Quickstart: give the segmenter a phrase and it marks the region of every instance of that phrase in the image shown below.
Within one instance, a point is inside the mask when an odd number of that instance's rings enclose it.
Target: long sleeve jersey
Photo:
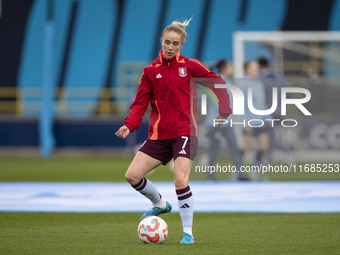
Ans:
[[[225,81],[218,75],[211,71],[197,60],[187,58],[179,53],[171,59],[165,59],[163,55],[163,51],[160,51],[159,57],[155,59],[152,63],[145,67],[138,88],[135,100],[131,106],[128,116],[126,117],[124,125],[132,132],[140,126],[143,116],[150,102],[151,110],[149,122],[148,138],[152,140],[161,140],[175,138],[183,135],[188,136],[198,136],[197,113],[197,82],[206,87],[210,88],[216,95],[219,100],[219,113],[226,116],[232,112],[229,103],[229,96],[226,89],[215,89],[213,84],[225,84]]]

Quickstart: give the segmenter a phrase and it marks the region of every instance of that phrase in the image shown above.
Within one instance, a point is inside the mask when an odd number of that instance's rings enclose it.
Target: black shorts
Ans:
[[[198,145],[198,141],[197,137],[191,136],[181,136],[176,138],[163,140],[153,140],[147,139],[144,143],[139,150],[140,151],[156,159],[161,161],[163,165],[166,165],[172,158],[176,159],[178,157],[184,157],[188,158],[192,160],[194,159],[197,153]]]

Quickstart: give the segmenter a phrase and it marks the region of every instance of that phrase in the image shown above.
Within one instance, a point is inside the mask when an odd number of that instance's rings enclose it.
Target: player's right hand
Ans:
[[[225,115],[219,114],[216,118],[216,119],[221,120],[226,120],[230,114],[223,114]],[[218,122],[217,126],[215,127],[219,128],[222,124],[224,122]]]
[[[120,127],[118,131],[114,134],[120,138],[125,139],[130,133],[129,129],[124,125],[125,126]]]

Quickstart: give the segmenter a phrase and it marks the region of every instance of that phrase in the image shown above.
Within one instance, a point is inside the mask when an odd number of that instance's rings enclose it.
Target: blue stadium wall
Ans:
[[[160,49],[159,38],[164,27],[173,21],[194,17],[187,30],[189,35],[181,54],[204,61],[215,61],[222,57],[232,59],[232,32],[258,30],[264,31],[281,30],[340,30],[340,0],[204,0],[55,0],[53,14],[55,25],[52,79],[56,87],[70,88],[75,87],[98,87],[98,98],[102,88],[111,88],[118,85],[116,68],[125,61],[149,62],[157,56]],[[0,87],[12,87],[25,88],[42,86],[43,46],[44,28],[47,12],[48,0],[11,0],[2,2],[2,15],[0,19]],[[95,125],[93,121],[83,121],[76,128],[74,122],[56,121],[54,128],[57,146],[120,146],[125,143],[113,138],[111,142],[107,142],[108,137],[113,136],[113,130],[121,124],[121,120],[111,120],[106,123],[100,122]],[[32,146],[39,144],[38,125],[34,120],[19,121],[0,121],[0,145],[11,146],[25,145]],[[89,134],[94,134],[101,129],[101,135],[84,143]],[[147,126],[143,125],[142,130],[138,136],[138,140],[144,139]],[[89,117],[94,106],[89,105]]]

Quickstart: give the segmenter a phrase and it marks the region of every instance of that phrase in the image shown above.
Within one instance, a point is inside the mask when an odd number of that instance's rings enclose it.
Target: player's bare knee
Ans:
[[[175,177],[174,181],[176,189],[182,189],[188,186],[188,181],[183,178],[177,178]]]
[[[125,177],[125,178],[127,181],[128,182],[132,185],[134,185],[138,184],[138,181],[139,183],[141,179],[140,177],[133,174],[129,172],[126,172]]]

